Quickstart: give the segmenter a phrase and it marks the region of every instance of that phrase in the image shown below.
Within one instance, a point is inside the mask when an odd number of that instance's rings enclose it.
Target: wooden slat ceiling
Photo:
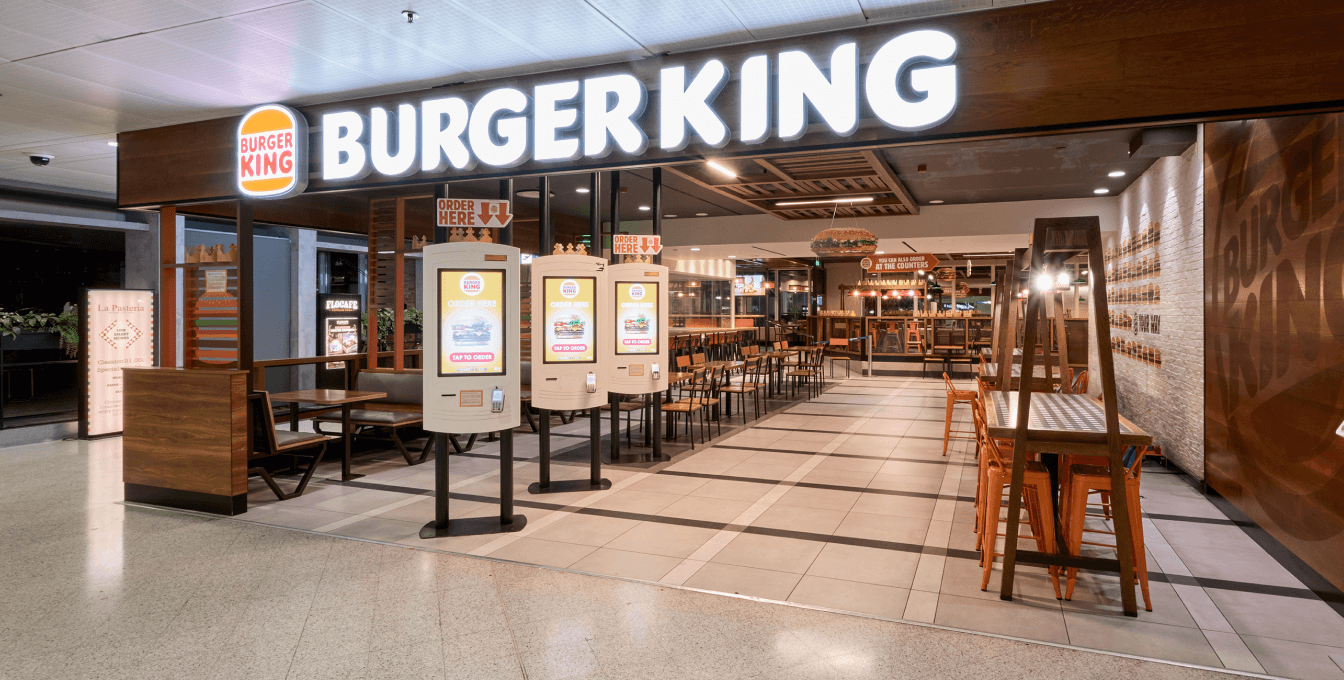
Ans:
[[[919,214],[919,208],[893,170],[878,151],[862,150],[773,157],[752,161],[768,172],[761,174],[744,174],[731,178],[718,175],[701,164],[677,166],[670,170],[739,203],[787,220],[828,219],[835,217],[864,217]],[[872,198],[871,202],[835,203],[828,199]],[[810,202],[803,205],[788,205],[797,202]]]

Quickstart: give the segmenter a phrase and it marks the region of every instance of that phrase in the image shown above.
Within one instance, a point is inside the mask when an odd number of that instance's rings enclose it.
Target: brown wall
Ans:
[[[861,104],[859,129],[847,139],[817,130],[789,143],[773,138],[760,145],[731,144],[722,151],[694,144],[671,154],[654,146],[635,159],[616,152],[605,159],[583,159],[565,164],[527,162],[513,170],[480,166],[468,173],[381,178],[375,174],[359,181],[327,182],[319,179],[320,139],[314,133],[309,192],[492,176],[523,175],[697,161],[709,156],[755,155],[849,146],[873,147],[928,140],[1041,133],[1046,130],[1247,116],[1282,106],[1302,110],[1344,100],[1344,80],[1337,71],[1344,58],[1344,3],[1303,0],[1073,0],[1025,5],[647,59],[628,63],[433,89],[432,96],[460,95],[471,101],[486,91],[505,84],[526,88],[540,82],[627,70],[652,86],[644,127],[651,130],[657,106],[656,79],[660,67],[684,64],[694,68],[712,56],[722,59],[735,72],[745,57],[801,47],[820,57],[842,40],[856,40],[863,63],[884,43],[905,30],[944,29],[958,40],[959,107],[946,122],[923,132],[903,132],[885,127]],[[236,117],[119,134],[118,202],[125,207],[234,198]],[[432,95],[427,91],[301,107],[314,128],[325,111],[418,101]],[[726,87],[715,103],[724,121],[735,121],[737,88]],[[311,210],[313,219],[331,219],[319,210]]]
[[[1344,174],[1341,170],[1343,113],[1209,124],[1205,130],[1205,165],[1206,473],[1209,484],[1337,586],[1344,587],[1344,438],[1335,433],[1344,419]]]

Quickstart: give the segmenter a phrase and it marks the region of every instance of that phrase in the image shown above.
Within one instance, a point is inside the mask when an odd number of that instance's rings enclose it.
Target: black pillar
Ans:
[[[652,191],[651,208],[653,213],[652,228],[653,235],[657,236],[661,236],[662,232],[662,220],[663,218],[661,204],[662,200],[661,192],[662,188],[662,167],[657,167],[652,170]],[[658,254],[654,255],[652,260],[654,264],[661,264],[661,251]]]
[[[589,254],[598,257],[602,256],[601,213],[600,188],[600,172],[593,172],[590,176],[590,242]]]
[[[513,193],[513,179],[504,179],[499,181],[499,198],[511,202],[511,210],[515,215],[516,222],[516,206],[512,205]],[[505,245],[514,245],[514,226],[511,222],[511,224],[500,229],[498,242]]]
[[[611,264],[619,263],[619,256],[614,253],[614,236],[620,232],[620,200],[621,188],[620,171],[611,171],[610,176],[610,181],[611,227],[610,231],[613,238],[613,247],[610,257]]]
[[[244,200],[237,203],[237,243],[239,260],[237,264],[238,288],[238,333],[237,356],[238,370],[249,371],[253,370],[254,348],[254,316],[253,273],[254,257],[253,206]],[[249,393],[253,383],[249,377]]]
[[[538,182],[539,197],[538,202],[538,256],[546,256],[552,253],[554,237],[550,216],[549,176],[541,176]]]
[[[447,243],[449,239],[450,231],[449,227],[437,225],[437,217],[434,232],[433,243]],[[434,196],[436,205],[435,210],[437,215],[437,200],[449,198],[449,189],[447,183],[442,183],[434,185]]]

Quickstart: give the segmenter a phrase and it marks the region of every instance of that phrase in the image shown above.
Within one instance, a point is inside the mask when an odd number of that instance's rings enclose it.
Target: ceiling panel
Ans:
[[[237,65],[196,50],[184,50],[183,46],[164,39],[157,34],[138,36],[84,48],[80,51],[118,62],[160,76],[170,92],[180,86],[207,86],[226,95],[217,102],[223,106],[246,106],[255,101],[282,101],[309,91],[307,87],[298,87],[283,79],[274,77],[273,72],[260,72],[242,69]]]
[[[0,25],[0,60],[12,60],[62,49],[61,42],[38,37],[7,25]]]
[[[861,26],[865,24],[865,18],[858,0],[725,0],[725,3],[756,40],[760,40]]]
[[[0,45],[0,55],[8,59],[13,59],[122,37],[135,32],[98,14],[73,13],[43,0],[4,0],[3,26],[8,30],[4,37],[21,36],[16,43]]]
[[[869,20],[880,21],[890,21],[989,8],[994,5],[993,0],[859,0]]]
[[[549,0],[545,2],[530,0],[455,0],[445,6],[473,16],[516,41],[530,46],[553,61],[580,59],[596,62],[608,57],[638,58],[652,54],[606,17],[583,0]]]
[[[171,0],[46,0],[52,4],[116,23],[129,29],[130,33],[150,32],[173,26],[210,19],[218,15]]]
[[[655,53],[687,51],[717,45],[747,42],[753,38],[738,18],[721,0],[692,0],[676,3],[641,0],[591,0],[592,4],[623,30],[648,49]]]
[[[86,78],[77,67],[71,67],[67,64],[53,64],[46,70],[30,64],[49,57],[42,57],[28,62],[0,64],[0,101],[16,90],[23,90],[57,106],[69,104],[76,109],[86,106],[94,106],[115,112],[116,127],[109,128],[108,132],[135,129],[164,123],[191,113],[201,120],[210,116],[210,111],[185,101],[175,102],[157,98],[139,92],[116,88],[115,84]],[[67,75],[60,70],[65,68],[78,76]]]
[[[42,168],[31,165],[26,159],[18,160],[0,155],[0,179],[16,180],[38,184],[59,186],[103,193],[109,193],[104,173],[73,169],[68,169],[55,164]]]

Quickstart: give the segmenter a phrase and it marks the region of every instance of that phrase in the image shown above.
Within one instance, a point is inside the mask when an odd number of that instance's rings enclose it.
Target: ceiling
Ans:
[[[495,77],[639,59],[650,56],[1025,2],[1020,0],[689,0],[674,2],[641,0],[4,0],[0,23],[0,178],[109,194],[116,191],[114,133],[234,115],[259,103],[309,104]],[[27,160],[32,152],[56,156],[51,165],[38,169]],[[411,25],[400,14],[407,8],[420,15]]]

